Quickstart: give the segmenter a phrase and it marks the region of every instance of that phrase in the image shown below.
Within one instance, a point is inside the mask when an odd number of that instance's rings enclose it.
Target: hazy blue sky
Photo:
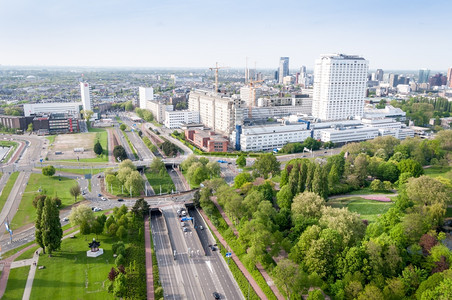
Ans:
[[[435,70],[444,70],[452,65],[452,31],[451,22],[452,0],[427,1],[423,0],[357,0],[330,1],[326,0],[271,1],[165,0],[158,1],[120,0],[0,0],[0,65],[108,66],[165,67],[207,67],[218,63],[233,67],[244,67],[247,55],[251,66],[256,61],[257,68],[276,68],[280,56],[290,56],[290,68],[296,68],[303,64],[312,69],[315,59],[322,53],[337,52],[362,55],[370,61],[370,68],[399,69],[416,69],[425,67]]]

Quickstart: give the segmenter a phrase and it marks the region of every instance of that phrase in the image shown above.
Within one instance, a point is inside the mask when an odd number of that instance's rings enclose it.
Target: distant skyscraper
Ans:
[[[430,70],[428,69],[420,69],[419,72],[419,76],[418,83],[427,83],[430,75]]]
[[[83,108],[83,110],[92,110],[91,106],[90,93],[89,84],[86,82],[82,82],[84,81],[80,82],[81,92],[81,97]]]
[[[152,87],[139,87],[139,107],[142,109],[146,109],[147,107],[147,101],[151,101],[154,100],[153,89]]]
[[[392,87],[396,87],[398,84],[398,79],[399,75],[397,74],[389,74],[389,85]]]
[[[279,62],[278,77],[278,81],[280,84],[283,83],[283,79],[284,77],[289,75],[289,57],[281,57]]]
[[[301,85],[304,87],[308,86],[307,85],[307,77],[306,66],[301,66],[300,71],[298,78],[297,84]]]
[[[363,115],[364,103],[368,70],[368,61],[361,57],[353,55],[337,54],[331,54],[327,55],[322,55],[321,58],[316,60],[314,74],[314,87],[312,112],[313,116],[322,120],[343,120],[352,117]]]
[[[448,69],[447,77],[448,83],[448,87],[451,88],[452,88],[452,67]]]
[[[447,77],[440,73],[433,75],[428,81],[431,87],[436,86],[442,86],[447,84]]]
[[[375,80],[379,81],[379,82],[383,81],[384,71],[381,69],[377,69],[375,73]]]

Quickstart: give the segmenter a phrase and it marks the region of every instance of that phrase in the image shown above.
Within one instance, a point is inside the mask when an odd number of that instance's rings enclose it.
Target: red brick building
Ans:
[[[212,131],[208,131],[187,129],[185,132],[185,138],[199,148],[206,152],[227,152],[228,148],[229,141],[221,135],[214,134],[216,133]]]

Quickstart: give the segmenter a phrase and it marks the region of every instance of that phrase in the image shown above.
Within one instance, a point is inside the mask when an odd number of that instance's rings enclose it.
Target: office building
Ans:
[[[397,74],[389,74],[389,86],[393,88],[396,88],[398,84],[399,80],[398,76],[400,75]]]
[[[322,55],[321,58],[316,60],[314,74],[314,88],[312,113],[314,117],[322,120],[342,120],[358,116],[362,116],[364,107],[364,100],[366,93],[366,85],[368,69],[368,61],[361,57],[353,55],[337,54],[330,54],[328,55]]]
[[[284,77],[288,76],[289,74],[289,57],[281,57],[279,62],[278,75],[278,83],[282,84],[283,82]]]
[[[375,80],[381,82],[383,81],[384,73],[385,72],[381,69],[377,69],[375,73]]]
[[[419,70],[418,83],[428,83],[428,80],[430,76],[430,70],[426,69],[421,69]]]
[[[83,110],[92,110],[90,95],[90,91],[89,84],[86,82],[80,82],[81,94],[82,106],[83,104]]]
[[[47,103],[43,103],[25,104],[23,105],[24,115],[27,116],[36,115],[40,115],[54,113],[60,113],[74,115],[78,116],[80,112],[80,106],[84,106],[82,102],[51,102]]]
[[[21,130],[21,131],[25,131],[28,129],[28,125],[33,122],[33,116],[26,116],[28,117],[20,116],[0,115],[0,124],[5,127],[7,128]]]
[[[139,87],[139,108],[144,109],[148,108],[147,107],[147,101],[153,101],[154,99],[153,88],[151,87]]]
[[[279,124],[264,126],[249,126],[243,127],[241,133],[239,133],[239,140],[240,150],[245,151],[270,151],[282,148],[286,143],[302,142],[307,138],[311,136],[311,132],[308,127],[308,123],[296,123],[284,122]],[[237,133],[235,130],[231,135],[230,139],[231,143],[235,143],[237,139]]]
[[[159,123],[163,123],[165,120],[165,112],[168,111],[173,111],[174,109],[173,105],[169,105],[162,103],[158,101],[146,101],[146,108],[151,111],[154,116],[154,119]]]
[[[202,150],[206,152],[227,152],[228,150],[229,141],[225,137],[218,135],[212,131],[202,130],[188,129],[184,131],[186,139]]]
[[[430,86],[430,87],[437,86],[442,86],[447,84],[447,77],[441,74],[442,73],[438,73],[433,76],[429,78],[428,82]]]
[[[164,123],[165,127],[172,129],[176,128],[180,128],[182,125],[187,124],[199,123],[199,112],[197,111],[192,111],[185,110],[181,111],[165,111],[165,118]]]

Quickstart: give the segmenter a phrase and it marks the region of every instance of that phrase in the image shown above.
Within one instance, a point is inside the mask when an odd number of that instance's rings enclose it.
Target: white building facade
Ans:
[[[139,87],[139,108],[144,109],[148,108],[147,107],[147,101],[153,101],[154,99],[153,88],[151,87]]]
[[[339,54],[330,54],[328,55],[323,55],[315,61],[314,80],[313,106],[312,111],[313,116],[322,120],[343,120],[353,117],[363,115],[364,103],[368,70],[368,61],[363,58],[358,56]]]
[[[168,105],[161,103],[157,101],[147,101],[146,104],[146,108],[151,111],[154,116],[155,120],[159,123],[163,123],[165,120],[165,112],[168,111],[173,111],[173,105]]]
[[[92,110],[90,96],[90,91],[89,84],[86,82],[80,82],[81,94],[81,99],[83,107],[83,110]]]
[[[270,151],[281,148],[287,143],[302,142],[307,138],[311,136],[311,130],[307,130],[307,123],[297,123],[295,124],[287,124],[289,125],[280,124],[268,126],[251,126],[243,127],[242,132],[240,135],[240,145],[242,151],[251,151],[255,152],[260,151]],[[230,144],[234,144],[236,140],[236,130],[230,135]]]
[[[191,111],[186,110],[182,111],[166,111],[165,114],[165,119],[164,123],[165,127],[172,129],[176,128],[180,128],[182,124],[191,124],[195,123],[196,124],[200,122],[199,116],[199,112],[195,111]]]
[[[80,110],[80,106],[83,106],[82,102],[51,102],[47,103],[24,104],[23,107],[25,117],[32,115],[37,115],[55,113],[60,113],[79,116]]]

